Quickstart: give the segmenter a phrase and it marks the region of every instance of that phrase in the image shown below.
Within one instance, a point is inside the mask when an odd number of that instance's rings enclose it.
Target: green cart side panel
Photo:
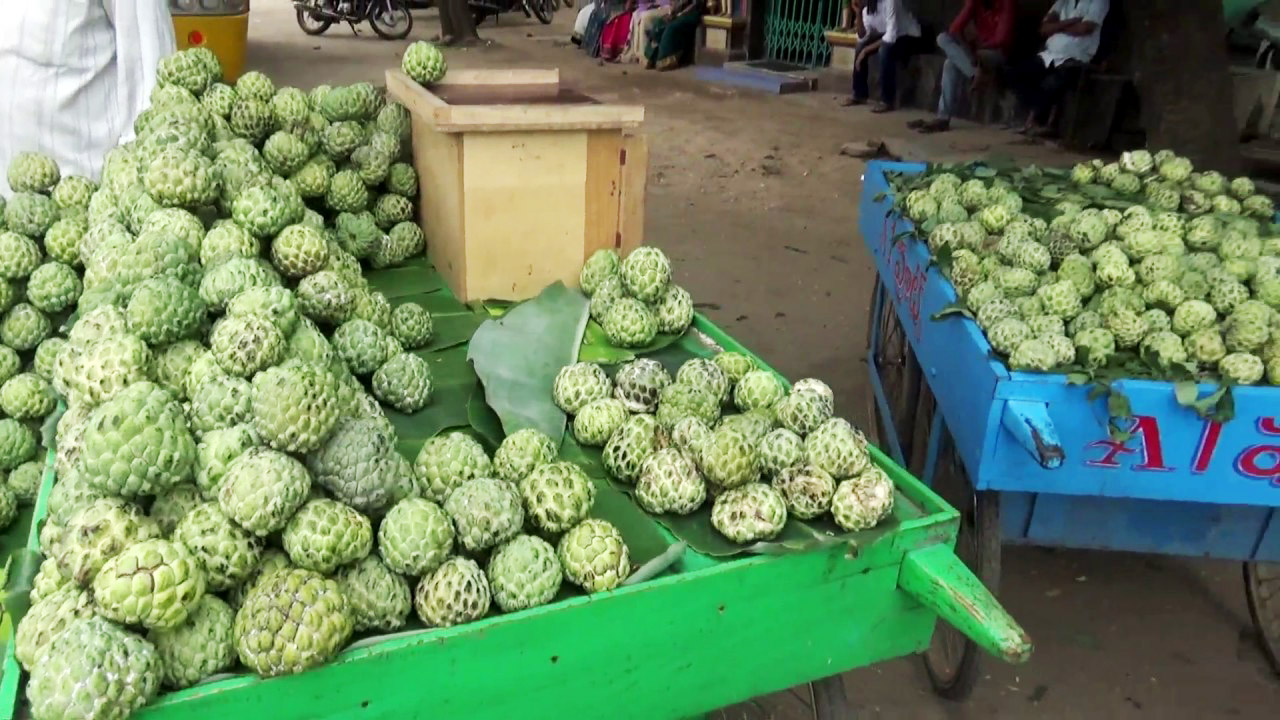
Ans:
[[[868,553],[853,557],[842,547],[818,552],[737,560],[701,572],[670,576],[634,587],[445,630],[429,631],[345,653],[338,662],[296,676],[267,680],[243,678],[173,694],[135,716],[141,720],[216,717],[268,717],[279,720],[363,717],[500,719],[633,718],[648,720],[689,716],[805,681],[922,650],[931,634],[935,615],[897,588],[898,564],[871,566],[869,560],[889,561],[895,554]]]

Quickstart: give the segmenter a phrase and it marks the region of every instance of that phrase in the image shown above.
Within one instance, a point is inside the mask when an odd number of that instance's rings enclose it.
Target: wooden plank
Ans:
[[[616,247],[624,255],[644,243],[647,184],[648,156],[647,137],[642,134],[625,134],[624,138],[625,162],[622,168],[622,193]]]
[[[434,124],[437,111],[448,108],[447,104],[410,78],[397,68],[387,69],[385,76],[388,94],[407,108],[411,114]]]
[[[521,299],[532,297],[557,279],[571,285],[576,281],[583,259],[587,147],[586,132],[558,132],[554,133],[485,133],[464,135],[464,180],[467,278],[464,301],[483,299]]]
[[[455,85],[548,85],[559,86],[560,80],[558,67],[549,69],[458,69],[449,71],[437,84],[442,86]]]
[[[620,236],[620,214],[624,143],[621,133],[611,130],[587,132],[586,174],[584,187],[585,195],[585,208],[583,260],[599,249],[617,247]]]
[[[606,105],[583,105],[565,106],[543,105],[526,106],[516,105],[472,105],[468,106],[448,106],[446,112],[437,114],[436,128],[448,132],[493,132],[559,130],[597,130],[639,127],[644,119],[644,106]]]
[[[414,113],[411,117],[413,152],[413,164],[419,179],[419,221],[426,237],[428,256],[457,297],[466,297],[465,208],[463,168],[462,158],[463,136],[437,132],[425,118]]]

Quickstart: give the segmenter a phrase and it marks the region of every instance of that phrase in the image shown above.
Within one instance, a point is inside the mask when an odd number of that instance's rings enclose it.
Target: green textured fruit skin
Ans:
[[[572,528],[562,536],[557,546],[557,555],[567,580],[589,593],[602,592],[616,588],[630,575],[631,569],[629,548],[618,529],[606,521],[597,519],[588,519]]]
[[[205,571],[199,562],[183,545],[160,539],[153,539],[133,545],[106,562],[95,578],[92,586],[97,612],[107,618],[126,625],[141,625],[149,629],[172,629],[182,624],[205,593],[206,583]]]
[[[444,510],[453,519],[457,534],[457,543],[468,552],[477,553],[505,542],[518,534],[524,523],[524,511],[519,492],[512,485],[496,479],[480,477],[468,481],[449,494],[444,504]]]
[[[429,575],[451,554],[454,544],[455,532],[451,521],[437,503],[421,498],[407,498],[394,505],[381,522],[378,533],[378,549],[382,558],[392,570],[408,576],[419,577]]]
[[[537,429],[525,428],[515,432],[505,438],[496,451],[493,458],[494,468],[498,478],[511,483],[519,483],[536,468],[552,462],[556,455],[556,449],[550,438]]]
[[[579,362],[564,367],[558,372],[553,384],[553,398],[558,407],[570,414],[576,414],[581,407],[594,400],[609,397],[612,391],[612,383],[599,365],[593,363]]]
[[[613,398],[600,398],[584,405],[573,419],[572,428],[575,439],[583,446],[600,447],[606,444],[611,436],[628,418],[629,414],[623,402]]]
[[[385,632],[395,631],[403,627],[412,609],[412,597],[408,581],[388,568],[378,557],[370,555],[340,570],[336,577],[343,594],[347,598],[355,631],[373,630]]]
[[[407,47],[402,58],[402,68],[404,72],[420,84],[429,84],[437,82],[443,78],[447,71],[447,64],[443,54],[439,49],[430,43],[422,41],[417,41]]]
[[[157,494],[191,478],[194,470],[195,444],[180,405],[170,392],[150,382],[140,382],[132,385],[93,411],[87,419],[79,467],[100,492],[128,498]]]
[[[283,547],[295,565],[328,575],[338,567],[363,558],[370,552],[372,545],[372,525],[368,518],[344,504],[328,499],[315,499],[304,504],[289,521],[283,532]]]
[[[32,605],[17,627],[14,649],[15,657],[29,673],[38,664],[42,662],[51,641],[70,624],[78,619],[92,617],[94,613],[92,597],[87,591],[73,584],[65,584],[37,599],[33,590]],[[41,573],[45,570],[42,564]]]
[[[186,688],[212,675],[229,670],[236,660],[235,641],[233,634],[234,612],[221,598],[206,594],[194,607],[185,623],[175,629],[150,631],[147,638],[155,647],[161,659],[164,685],[174,689]]]
[[[832,514],[837,524],[847,531],[865,530],[873,527],[889,515],[893,506],[893,488],[892,483],[880,468],[871,468],[858,475],[839,483],[832,499]]]
[[[270,677],[301,672],[331,660],[352,634],[353,624],[347,601],[337,582],[305,569],[281,570],[265,577],[249,592],[236,616],[234,627],[240,661],[259,676]]]
[[[455,432],[437,436],[424,443],[415,460],[414,467],[420,493],[424,497],[440,504],[444,503],[453,492],[464,483],[474,478],[489,477],[493,474],[492,462],[481,445],[473,438],[465,434]]]
[[[26,689],[32,717],[41,720],[60,718],[96,718],[122,720],[152,700],[159,692],[162,674],[162,663],[154,647],[149,642],[99,617],[76,620],[51,642],[43,662],[34,667]]]
[[[562,582],[562,572],[554,548],[543,539],[528,535],[519,535],[510,541],[497,548],[492,555],[486,569],[486,575],[494,601],[503,612],[514,612],[548,603],[557,595]]]
[[[595,495],[595,486],[578,466],[567,462],[555,462],[537,467],[520,482],[519,489],[530,521],[539,531],[552,535],[562,533],[585,519],[593,506]]]
[[[639,477],[644,463],[658,448],[658,424],[652,415],[634,415],[626,420],[610,438],[603,451],[603,460],[606,468],[612,476],[623,482],[634,483]]]
[[[205,502],[189,510],[177,524],[171,538],[185,547],[199,560],[206,571],[208,588],[213,591],[220,592],[236,586],[248,578],[260,561],[263,553],[262,542],[255,536],[235,523],[216,502]]]
[[[300,461],[284,453],[264,448],[250,448],[232,462],[225,475],[218,492],[219,503],[224,512],[243,528],[261,537],[281,530],[306,499],[311,487],[310,475]]]
[[[253,408],[254,426],[263,439],[273,448],[287,452],[308,452],[320,446],[336,425],[338,418],[337,396],[338,392],[337,381],[327,369],[298,360],[290,360],[259,373],[253,380]]]
[[[468,558],[455,557],[447,560],[430,575],[422,578],[415,591],[414,606],[419,617],[428,627],[448,627],[480,619],[487,613],[491,600],[491,593],[485,573],[475,561]]]
[[[663,448],[647,459],[637,482],[635,496],[638,503],[648,512],[656,514],[668,513],[686,515],[701,507],[706,498],[706,485],[692,460],[681,450],[674,448]]]
[[[785,525],[787,517],[787,507],[783,495],[772,486],[753,482],[733,488],[717,496],[713,506],[711,520],[714,528],[733,542],[746,543],[771,539],[779,534]]]
[[[760,466],[758,452],[743,433],[731,428],[718,428],[700,445],[698,464],[707,481],[718,488],[729,489],[757,481],[760,476]]]
[[[391,316],[391,329],[394,336],[408,350],[418,349],[426,346],[433,334],[433,322],[430,313],[415,303],[403,303],[394,309]]]

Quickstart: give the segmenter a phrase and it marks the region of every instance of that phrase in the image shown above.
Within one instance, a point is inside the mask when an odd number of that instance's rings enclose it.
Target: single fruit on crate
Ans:
[[[694,314],[693,300],[689,292],[680,286],[669,284],[653,307],[657,322],[659,333],[682,334],[692,322]]]
[[[408,302],[397,306],[391,313],[391,331],[396,338],[408,350],[418,349],[426,346],[433,334],[433,324],[431,314],[417,303]]]
[[[709,426],[715,424],[720,416],[720,404],[711,390],[704,386],[681,382],[676,382],[660,390],[657,411],[655,417],[659,425],[665,430],[670,431],[679,422],[687,417],[694,417]]]
[[[429,575],[451,554],[454,544],[455,533],[452,522],[440,506],[429,500],[414,497],[404,499],[391,508],[381,522],[378,533],[378,551],[388,567],[401,574],[417,577]]]
[[[719,353],[711,359],[725,373],[731,384],[735,384],[749,372],[756,369],[755,362],[748,356],[742,353],[734,351],[725,351]]]
[[[93,617],[94,612],[92,595],[87,591],[73,584],[66,584],[38,598],[32,593],[32,605],[23,617],[16,630],[14,650],[15,656],[25,669],[30,672],[38,664],[42,662],[52,640],[77,619]]]
[[[309,452],[320,445],[336,425],[338,418],[338,384],[336,378],[326,368],[294,359],[260,372],[253,379],[253,425],[264,441],[273,448],[287,452]]]
[[[226,314],[230,316],[257,315],[269,319],[285,338],[289,338],[298,327],[299,316],[296,298],[291,291],[283,287],[254,287],[246,290],[230,299],[226,306]]]
[[[431,43],[423,41],[416,41],[408,46],[404,52],[402,59],[402,69],[407,75],[420,84],[426,85],[440,81],[445,75],[447,71],[447,63],[441,50]]]
[[[651,359],[642,358],[623,365],[614,376],[614,396],[623,403],[627,410],[634,413],[650,413],[655,411],[658,405],[659,393],[672,382],[671,376],[659,362]]]
[[[755,482],[759,479],[761,470],[757,448],[752,444],[744,433],[731,427],[718,427],[699,445],[698,466],[704,476],[711,485],[719,489],[728,489]]]
[[[605,467],[612,476],[622,482],[633,483],[638,479],[644,463],[650,456],[659,449],[659,426],[653,415],[639,414],[628,418],[609,439],[604,448],[602,457]]]
[[[547,541],[535,536],[521,534],[495,549],[489,560],[486,570],[486,575],[494,601],[503,612],[513,612],[545,604],[554,599],[562,584],[562,571],[554,549]]]
[[[410,414],[417,412],[429,403],[432,390],[432,381],[429,364],[426,360],[414,354],[401,352],[392,356],[377,369],[372,378],[372,388],[375,397],[403,413]]]
[[[447,627],[477,620],[487,614],[491,601],[491,593],[485,573],[473,559],[454,557],[447,560],[431,574],[422,578],[417,585],[414,596],[414,606],[420,620],[429,627]]]
[[[20,420],[31,420],[45,417],[54,410],[56,399],[53,389],[47,380],[35,373],[19,373],[0,385],[0,407],[7,415]]]
[[[574,436],[579,444],[592,447],[603,447],[613,434],[630,416],[623,402],[614,398],[600,398],[590,402],[581,408],[573,419],[572,428]]]
[[[643,347],[653,340],[658,330],[657,319],[653,312],[645,303],[631,297],[622,297],[613,302],[605,313],[600,323],[609,342],[616,347],[627,348]]]
[[[183,625],[167,630],[152,630],[146,637],[155,647],[160,657],[164,685],[174,689],[181,689],[193,685],[207,677],[230,669],[236,660],[235,639],[233,635],[234,611],[221,599],[213,595],[204,595],[196,605]]]
[[[0,419],[0,470],[9,471],[32,459],[36,451],[36,440],[32,430],[13,418]]]
[[[671,279],[671,262],[664,252],[657,248],[645,246],[637,248],[624,258],[621,265],[620,272],[624,287],[628,294],[644,302],[656,302],[662,295]]]
[[[595,499],[595,486],[582,469],[570,462],[553,462],[536,468],[520,482],[519,488],[529,520],[539,531],[553,536],[563,532],[585,519],[589,514]]]
[[[157,496],[149,510],[148,514],[156,523],[164,537],[170,537],[178,524],[186,514],[199,505],[203,504],[204,500],[198,487],[191,483],[183,483],[172,488],[164,493]]]
[[[204,499],[216,499],[218,490],[230,464],[246,450],[260,444],[260,438],[250,421],[232,427],[207,431],[203,433],[197,446],[197,457],[195,467],[195,482]]]
[[[723,428],[731,428],[742,433],[752,445],[758,447],[766,435],[776,427],[776,419],[768,409],[755,409],[742,413],[726,415],[716,424],[716,429]]]
[[[412,610],[412,597],[408,580],[394,572],[375,555],[370,555],[339,570],[335,578],[348,602],[355,632],[374,630],[388,632],[402,628]]]
[[[260,371],[278,363],[283,358],[285,345],[284,339],[279,330],[269,317],[253,314],[226,316],[215,324],[209,336],[210,346],[216,360],[223,371],[232,375],[248,378]]]
[[[626,542],[617,528],[605,520],[589,518],[570,529],[561,538],[557,546],[557,555],[567,580],[589,593],[601,592],[617,588],[631,574],[630,552]]]
[[[211,591],[218,592],[237,586],[252,574],[263,557],[262,543],[255,535],[235,524],[216,502],[205,502],[189,510],[177,524],[172,535],[173,541],[182,544],[198,559],[206,571],[206,584]]]
[[[414,469],[422,496],[442,505],[453,492],[464,483],[474,478],[491,476],[493,472],[492,462],[479,442],[465,433],[453,432],[434,437],[424,443],[414,462]]]
[[[740,411],[745,412],[755,409],[764,409],[771,408],[786,396],[787,388],[772,372],[761,370],[754,370],[743,375],[733,388],[733,402]]]
[[[307,456],[306,464],[315,485],[322,487],[334,498],[362,513],[379,516],[389,507],[409,493],[408,478],[399,477],[401,465],[394,460],[397,437],[393,427],[383,419],[343,417],[322,446]]]
[[[738,543],[746,543],[772,539],[782,532],[787,520],[787,504],[782,494],[772,486],[756,482],[752,482],[726,491],[717,496],[712,508],[711,521],[714,528],[731,541]]]
[[[41,153],[31,152],[19,152],[10,162],[7,172],[7,179],[12,192],[48,193],[57,185],[61,177],[59,167],[52,157]]]
[[[696,459],[700,451],[700,446],[711,434],[711,428],[701,420],[692,416],[688,416],[681,419],[675,423],[670,433],[672,445],[677,448],[689,454],[691,458]]]
[[[587,260],[580,271],[579,282],[582,290],[588,297],[592,296],[603,281],[609,277],[620,277],[621,262],[616,251],[612,249],[602,249],[594,252]]]
[[[180,544],[161,539],[153,539],[134,544],[107,561],[95,577],[92,587],[96,609],[100,615],[125,625],[140,625],[149,629],[172,629],[182,624],[194,606],[204,595],[206,587],[205,572],[199,560]]]
[[[328,259],[328,248],[326,239],[321,230],[302,224],[296,224],[285,227],[271,242],[271,261],[281,273],[290,278],[300,278],[320,270]]]
[[[34,503],[43,483],[46,462],[42,459],[28,461],[17,466],[8,476],[5,483],[20,505],[29,505]]]
[[[159,692],[162,674],[162,661],[152,643],[100,617],[75,620],[50,643],[42,662],[33,667],[27,687],[27,696],[33,718],[124,718],[151,701]]]
[[[90,413],[84,433],[80,467],[95,488],[104,493],[132,499],[161,492],[192,477],[195,459],[195,443],[181,406],[170,392],[151,382],[144,381],[133,384]]]
[[[82,290],[82,283],[76,272],[71,266],[56,261],[43,263],[32,271],[28,280],[26,290],[28,299],[33,306],[46,313],[57,313],[72,305],[80,295]]]
[[[853,477],[839,483],[831,502],[831,512],[837,524],[848,532],[868,529],[877,525],[891,513],[893,506],[893,483],[883,471],[872,467]]]
[[[723,405],[729,401],[732,387],[729,377],[713,360],[702,358],[693,358],[684,362],[676,373],[676,383],[689,386],[701,388],[709,392],[716,401],[717,405]]]
[[[777,403],[774,408],[779,423],[785,428],[798,435],[807,435],[829,420],[832,412],[831,403],[824,400],[822,396],[813,392],[798,392],[793,387],[793,391]]]
[[[669,447],[658,451],[646,460],[636,485],[635,497],[640,506],[648,512],[655,514],[671,513],[685,515],[697,510],[705,501],[707,493],[706,484],[693,462],[684,451]]]
[[[564,367],[559,370],[553,384],[553,400],[560,409],[572,415],[577,413],[581,407],[594,400],[609,397],[613,388],[613,384],[600,366],[590,362],[578,362]]]
[[[52,326],[48,316],[30,304],[20,303],[9,310],[0,324],[0,340],[7,346],[19,352],[32,350],[51,334]]]
[[[545,433],[533,428],[525,428],[516,431],[504,439],[495,452],[493,459],[494,468],[498,478],[511,483],[519,483],[535,469],[554,461],[556,454],[556,449],[550,438]]]
[[[363,289],[358,289],[354,294],[351,316],[354,319],[361,319],[369,322],[388,333],[392,333],[391,320],[392,308],[389,300],[380,292]]]
[[[519,491],[512,484],[492,478],[478,477],[465,482],[450,494],[444,503],[444,510],[452,518],[457,532],[457,543],[469,553],[477,553],[505,542],[518,534],[523,526],[525,515]]]
[[[216,375],[208,378],[199,384],[189,403],[187,414],[190,427],[194,432],[201,435],[212,430],[223,429],[252,421],[252,384],[242,377]]]
[[[278,571],[264,577],[248,593],[235,619],[234,630],[240,662],[258,675],[268,677],[297,673],[327,663],[345,645],[353,630],[353,621],[347,600],[337,582],[311,570],[290,569]]]
[[[762,438],[757,447],[762,470],[767,477],[775,478],[785,470],[802,465],[805,461],[805,456],[803,440],[797,433],[785,428],[778,428],[770,431]]]

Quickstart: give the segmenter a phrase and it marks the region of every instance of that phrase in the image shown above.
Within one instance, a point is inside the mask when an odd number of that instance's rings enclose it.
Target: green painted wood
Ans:
[[[906,554],[898,581],[900,588],[913,596],[987,651],[1008,662],[1021,663],[1029,659],[1032,649],[1031,639],[1026,633],[1000,605],[997,600],[946,545],[935,545]]]
[[[148,720],[206,717],[270,717],[276,720],[338,718],[466,718],[470,719],[659,718],[686,717],[803,682],[923,649],[933,629],[934,615],[897,587],[899,556],[849,555],[842,548],[777,558],[749,558],[659,579],[628,588],[449,629],[431,631],[344,653],[338,662],[300,675],[270,680],[239,678],[171,694],[135,717]]]

